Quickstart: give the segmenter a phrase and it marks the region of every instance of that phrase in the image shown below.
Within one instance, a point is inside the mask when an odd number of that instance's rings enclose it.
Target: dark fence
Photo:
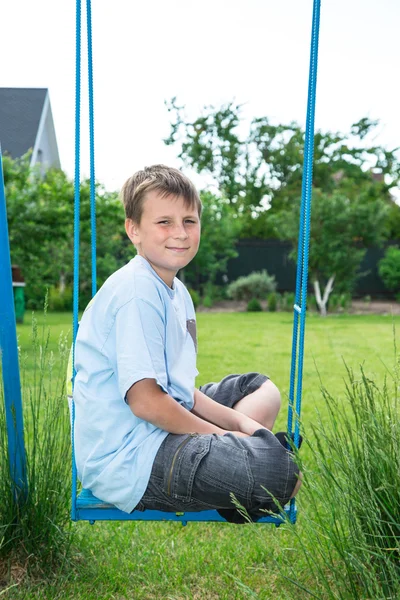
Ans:
[[[289,257],[292,247],[289,242],[274,240],[242,239],[238,243],[236,249],[239,257],[229,260],[227,274],[228,280],[231,281],[255,271],[267,270],[268,274],[275,275],[278,292],[295,291],[296,265]],[[392,241],[387,243],[381,248],[368,248],[360,268],[359,275],[355,288],[354,295],[360,297],[368,295],[376,297],[390,297],[392,294],[386,290],[378,272],[378,262],[383,256],[387,247],[399,242]]]

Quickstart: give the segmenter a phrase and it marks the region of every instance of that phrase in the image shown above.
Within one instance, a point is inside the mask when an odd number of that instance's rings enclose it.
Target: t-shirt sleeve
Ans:
[[[125,401],[127,392],[132,385],[138,381],[147,378],[155,379],[158,385],[167,393],[167,384],[168,378],[166,369],[165,352],[165,328],[163,316],[158,308],[145,300],[134,298],[119,309],[115,319],[115,335],[116,361],[118,384],[121,395]]]

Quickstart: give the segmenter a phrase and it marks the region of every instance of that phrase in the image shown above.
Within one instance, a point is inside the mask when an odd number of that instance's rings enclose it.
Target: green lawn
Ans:
[[[279,600],[285,598],[296,599],[306,597],[296,588],[285,585],[285,593],[278,565],[283,557],[290,556],[307,578],[307,565],[289,530],[268,526],[239,526],[224,524],[189,524],[186,528],[176,523],[97,523],[93,526],[83,522],[71,525],[77,530],[74,567],[55,582],[16,586],[7,593],[9,598],[55,599],[178,600],[226,600],[252,598]],[[343,361],[356,370],[361,363],[370,377],[378,383],[382,382],[387,369],[391,370],[394,362],[393,322],[391,317],[334,316],[323,319],[310,314],[307,325],[304,373],[302,418],[306,432],[315,418],[316,408],[324,414],[324,407],[319,390],[319,376],[326,388],[335,396],[343,395],[346,372]],[[259,371],[267,373],[280,388],[284,397],[288,390],[290,366],[292,317],[282,313],[234,313],[230,314],[198,313],[199,354],[198,367],[200,372],[197,385],[216,380],[231,372]],[[51,342],[55,351],[60,333],[68,333],[71,328],[70,316],[53,314],[46,317],[51,327]],[[29,354],[30,323],[27,317],[25,324],[18,326],[19,345]],[[307,507],[302,507],[300,491],[298,530],[300,534]],[[286,411],[285,407],[277,425],[278,430],[285,427]]]

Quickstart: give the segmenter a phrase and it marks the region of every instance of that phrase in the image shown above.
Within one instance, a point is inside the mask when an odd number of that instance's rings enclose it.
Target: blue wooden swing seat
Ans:
[[[91,523],[104,520],[139,521],[177,521],[185,525],[189,522],[227,522],[216,510],[207,510],[199,512],[172,513],[154,510],[134,511],[131,513],[127,513],[120,510],[113,505],[102,501],[97,498],[88,489],[83,489],[78,496],[76,500],[76,505],[75,520],[85,520]],[[279,526],[286,520],[292,520],[291,511],[290,507],[287,507],[282,515],[267,515],[258,520],[257,523],[270,523]]]

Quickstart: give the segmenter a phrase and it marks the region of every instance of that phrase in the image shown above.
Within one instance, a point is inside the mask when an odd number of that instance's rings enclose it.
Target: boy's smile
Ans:
[[[125,225],[128,236],[136,247],[139,255],[144,257],[163,280],[170,288],[177,272],[188,264],[194,257],[198,250],[200,239],[200,220],[197,210],[186,205],[183,196],[162,196],[156,191],[150,191],[144,200],[142,217],[139,225],[127,218]]]

